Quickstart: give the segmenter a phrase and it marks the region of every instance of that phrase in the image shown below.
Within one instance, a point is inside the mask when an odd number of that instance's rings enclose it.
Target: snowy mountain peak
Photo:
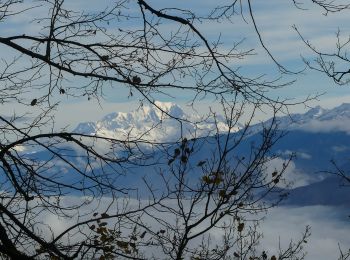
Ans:
[[[177,141],[181,136],[181,126],[183,135],[190,138],[194,136],[198,137],[217,133],[216,132],[216,123],[221,134],[224,133],[229,129],[223,117],[217,116],[217,123],[211,118],[203,120],[197,115],[189,115],[185,113],[181,107],[174,103],[156,101],[154,106],[141,106],[136,108],[131,112],[116,112],[108,114],[99,121],[93,122],[80,123],[75,130],[77,132],[92,135],[98,135],[113,138],[123,139],[124,138],[142,138],[147,140],[168,141]],[[343,104],[332,109],[325,109],[320,106],[316,106],[303,114],[294,114],[278,118],[279,126],[280,129],[298,129],[310,132],[319,132],[342,131],[350,133],[350,104]],[[259,132],[259,124],[251,127]],[[188,119],[181,123],[177,119]],[[237,127],[236,132],[242,127]],[[197,122],[196,124],[188,122]]]
[[[337,107],[330,109],[325,109],[319,106],[312,108],[303,114],[295,114],[278,118],[279,126],[280,129],[290,129],[288,128],[298,129],[309,132],[322,132],[341,131],[346,132],[350,134],[350,104],[344,103]]]
[[[344,111],[345,110],[350,111],[350,103],[342,103],[341,105],[335,108],[335,109],[339,110],[343,110]]]
[[[161,112],[163,111],[167,113],[173,117],[178,118],[183,118],[184,116],[185,115],[183,110],[177,104],[170,102],[164,102],[156,101],[155,104],[159,109],[157,110]]]
[[[96,128],[96,126],[94,122],[85,122],[83,123],[79,123],[77,127],[75,128],[74,132],[85,134],[90,134],[95,132]]]
[[[167,141],[173,141],[178,140],[181,136],[181,126],[184,135],[188,137],[196,136],[197,137],[207,135],[211,133],[215,133],[216,129],[215,121],[209,119],[203,120],[197,115],[188,115],[183,111],[181,107],[176,104],[169,102],[164,102],[156,101],[154,106],[141,106],[131,112],[126,113],[122,112],[117,112],[111,113],[103,117],[100,121],[94,122],[80,123],[74,132],[77,132],[92,135],[96,135],[119,139],[128,138],[137,138],[141,137],[148,140]],[[221,117],[218,117],[217,125],[221,133],[227,132],[228,127],[225,122]],[[175,119],[188,119],[181,123]],[[199,122],[197,123],[190,123],[188,122]]]
[[[332,118],[334,119],[337,118],[350,118],[350,104],[348,103],[344,103],[339,106],[329,110],[327,110],[326,114],[325,112],[323,118],[324,120],[328,120]]]
[[[305,114],[305,116],[312,118],[316,118],[322,115],[326,110],[324,109],[320,106],[315,106],[317,107],[312,108],[308,111]]]
[[[331,109],[324,109],[319,106],[316,107],[309,110],[308,112],[304,114],[304,117],[309,118],[314,118],[321,121],[326,121],[340,119],[346,120],[350,120],[350,104],[348,103],[343,103],[341,105]]]
[[[344,103],[337,107],[331,109],[327,109],[317,106],[308,110],[307,112],[303,113],[290,114],[285,116],[275,118],[278,124],[278,129],[283,130],[300,130],[308,132],[317,132],[321,133],[338,131],[343,132],[350,133],[350,104]],[[262,125],[261,123],[251,126],[252,132],[253,133],[261,131]],[[268,125],[272,122],[272,119],[269,119],[263,124]]]

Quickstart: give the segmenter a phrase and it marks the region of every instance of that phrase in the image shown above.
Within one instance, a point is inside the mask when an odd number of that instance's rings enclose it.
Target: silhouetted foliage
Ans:
[[[288,159],[281,169],[271,172],[267,170],[268,163],[278,155],[271,154],[270,149],[284,134],[278,131],[275,116],[280,111],[286,111],[294,102],[269,96],[269,91],[286,85],[277,80],[268,80],[260,76],[246,77],[234,65],[236,61],[250,55],[252,51],[241,51],[236,43],[229,49],[222,48],[221,43],[207,38],[197,25],[202,22],[213,22],[238,16],[243,12],[242,5],[246,5],[261,44],[282,72],[288,72],[274,57],[265,45],[254,19],[254,11],[251,1],[232,1],[226,5],[216,6],[202,15],[195,10],[155,6],[145,0],[131,1],[119,0],[112,3],[103,3],[94,10],[80,10],[72,3],[63,0],[41,1],[6,0],[0,3],[0,18],[2,25],[12,26],[12,19],[17,17],[35,25],[32,31],[17,33],[15,29],[1,33],[0,41],[2,48],[14,56],[2,58],[0,78],[0,102],[4,105],[15,102],[39,111],[35,118],[28,119],[16,114],[10,117],[0,116],[0,165],[1,169],[0,220],[0,251],[4,259],[228,259],[300,259],[304,257],[303,247],[310,232],[308,227],[300,239],[275,255],[257,248],[261,236],[257,228],[261,214],[284,198],[279,186],[283,181],[283,174],[288,166]],[[217,129],[210,137],[197,138],[195,131],[189,139],[184,136],[173,142],[163,143],[147,139],[146,133],[134,136],[128,133],[123,140],[54,129],[54,110],[63,96],[73,100],[82,97],[101,99],[107,85],[116,90],[127,87],[131,96],[141,96],[140,104],[150,104],[181,125],[187,120],[171,114],[155,102],[157,95],[170,96],[174,90],[184,92],[192,104],[206,97],[214,98],[221,106],[227,126],[225,135]],[[261,139],[252,145],[243,142],[254,130],[250,126],[258,110],[266,108],[273,118],[269,125],[261,125]],[[347,5],[334,5],[332,1],[312,1],[330,13],[346,9]],[[140,167],[151,174],[153,179],[149,175],[132,175],[133,169]],[[50,216],[63,226],[49,227],[48,220]],[[272,204],[263,199],[272,194],[280,194]],[[143,181],[135,185],[125,181],[132,176]],[[242,128],[239,123],[244,115],[248,119]],[[245,155],[240,152],[241,146],[249,146]],[[81,8],[91,4],[83,2]],[[215,119],[216,113],[208,115]]]

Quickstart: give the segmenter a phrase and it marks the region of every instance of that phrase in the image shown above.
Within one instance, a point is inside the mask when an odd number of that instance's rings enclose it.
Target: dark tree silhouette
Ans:
[[[259,75],[252,77],[244,76],[234,65],[237,60],[249,55],[252,51],[241,51],[236,43],[229,49],[222,48],[219,40],[213,41],[205,36],[197,24],[233,18],[243,12],[242,5],[246,5],[260,43],[281,71],[288,72],[275,58],[264,43],[254,19],[254,10],[251,1],[231,1],[228,5],[215,6],[204,15],[195,10],[155,6],[145,0],[131,1],[120,0],[99,6],[97,10],[78,10],[74,4],[61,0],[43,1],[7,0],[0,3],[0,18],[3,26],[12,23],[12,19],[17,17],[35,25],[33,31],[19,32],[14,30],[2,31],[0,39],[3,53],[10,53],[11,59],[4,54],[1,65],[0,79],[1,85],[0,100],[3,105],[17,103],[40,111],[33,119],[15,114],[0,117],[1,142],[0,146],[1,174],[0,219],[0,251],[4,259],[166,259],[303,259],[302,246],[309,234],[308,227],[300,240],[279,251],[279,255],[273,255],[268,251],[259,250],[257,246],[261,237],[257,229],[258,221],[266,210],[275,205],[283,198],[278,185],[283,182],[283,174],[288,165],[288,159],[281,169],[271,172],[267,171],[268,163],[278,155],[271,154],[271,148],[283,135],[277,128],[275,117],[278,112],[285,111],[296,102],[270,97],[269,91],[287,85],[277,79],[269,80]],[[164,118],[171,118],[181,125],[185,123],[197,124],[175,116],[155,102],[157,96],[171,96],[174,90],[184,92],[192,104],[205,97],[215,98],[221,105],[228,131],[224,134],[217,129],[211,136],[197,138],[195,131],[191,140],[182,135],[176,142],[162,143],[147,139],[146,133],[135,136],[128,134],[123,140],[54,129],[54,110],[62,96],[72,99],[83,97],[101,99],[107,87],[115,89],[128,88],[130,94],[141,97],[140,103],[152,105],[163,113]],[[269,125],[261,125],[261,138],[251,145],[244,140],[254,131],[250,126],[257,111],[268,108],[273,119]],[[312,1],[329,12],[347,9],[347,5],[335,5],[331,2]],[[65,223],[63,227],[58,228],[48,226],[47,216],[54,216]],[[150,173],[146,175],[132,175],[133,169],[140,168]],[[236,132],[243,115],[248,117],[247,123]],[[272,203],[264,199],[272,194],[277,198]],[[130,178],[141,180],[137,185],[129,182]],[[220,241],[213,235],[220,234]]]
[[[303,35],[296,26],[293,26],[295,30],[305,44],[305,46],[309,49],[315,54],[316,58],[312,59],[304,58],[304,62],[310,69],[315,70],[324,74],[331,78],[335,83],[340,85],[344,85],[349,83],[349,77],[350,71],[349,67],[350,61],[347,53],[349,48],[349,37],[342,35],[341,29],[343,25],[337,25],[339,26],[337,31],[335,31],[336,35],[334,45],[334,50],[330,52],[320,50],[320,45],[316,42],[311,42],[307,39],[307,35]],[[350,9],[350,3],[347,1],[311,1],[322,8],[324,15],[333,14],[341,12],[348,12]],[[296,3],[296,7],[302,8],[301,6]]]

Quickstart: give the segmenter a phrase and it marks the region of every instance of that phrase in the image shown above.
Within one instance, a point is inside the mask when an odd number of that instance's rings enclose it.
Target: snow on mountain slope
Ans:
[[[296,114],[286,117],[279,117],[280,128],[289,132],[272,147],[271,153],[279,156],[277,161],[273,161],[269,170],[278,169],[291,154],[296,154],[290,167],[286,173],[286,179],[295,183],[294,189],[288,190],[291,194],[290,199],[285,202],[289,205],[341,205],[350,203],[350,189],[339,188],[339,183],[329,178],[329,174],[324,173],[324,171],[331,171],[335,168],[329,161],[333,159],[341,166],[348,161],[350,148],[350,139],[345,127],[350,127],[350,104],[344,104],[333,109],[323,109],[319,107],[310,110],[304,114]],[[140,137],[144,139],[153,140],[160,142],[175,141],[180,137],[181,129],[181,124],[155,108],[144,106],[130,113],[117,112],[109,114],[97,122],[82,123],[76,128],[76,132],[92,135],[101,135],[120,139],[125,138],[129,135],[134,138]],[[144,177],[162,192],[162,180],[158,174],[160,167],[166,172],[168,159],[166,154],[161,151],[152,151],[151,161],[155,158],[161,165],[155,169],[151,163],[149,167],[134,167],[128,170],[128,174],[117,180],[129,187],[138,187],[144,184]],[[196,121],[197,125],[184,122],[182,127],[184,135],[189,137],[196,132],[197,136],[216,134],[214,119],[201,120],[200,116],[188,115],[176,104],[156,102],[158,106],[174,117]],[[200,161],[207,161],[216,150],[217,141],[215,136],[204,139],[197,139],[189,142],[196,142],[195,152],[192,156],[190,163],[195,165]],[[251,144],[260,142],[262,134],[257,131],[244,139],[240,145],[236,147],[234,153],[248,158],[251,151]],[[222,117],[217,117],[218,125],[221,132],[220,140],[225,141],[227,127]],[[50,158],[46,150],[34,155],[42,160]],[[332,198],[328,199],[326,191],[333,191]],[[317,121],[319,128],[312,129],[312,123],[315,127]],[[174,151],[173,146],[169,146],[169,151]],[[235,133],[230,141],[234,142]],[[196,181],[196,174],[191,174]],[[70,176],[70,181],[77,181]],[[57,172],[63,172],[61,168]],[[147,132],[145,136],[141,135]]]
[[[181,136],[189,138],[194,137],[199,137],[216,134],[216,127],[218,128],[220,133],[225,133],[229,129],[222,116],[216,118],[217,122],[216,126],[214,118],[206,118],[204,119],[197,115],[189,115],[184,112],[181,107],[173,103],[155,101],[157,107],[145,106],[140,107],[133,111],[128,113],[118,112],[111,113],[107,115],[99,121],[95,122],[90,122],[80,123],[74,132],[77,132],[92,135],[98,135],[106,137],[122,139],[131,138],[133,139],[140,138],[152,141],[165,142],[174,141],[178,140]],[[238,126],[235,130],[239,130]],[[162,112],[161,110],[165,111],[166,113]]]
[[[180,106],[170,102],[163,102],[155,101],[156,107],[146,106],[142,106],[129,113],[117,112],[111,113],[102,118],[101,121],[80,123],[74,132],[77,132],[92,135],[99,135],[112,138],[118,138],[122,139],[129,138],[139,138],[162,142],[178,140],[181,136],[189,138],[194,137],[198,137],[216,134],[216,128],[214,118],[203,118],[194,114],[186,114]],[[280,129],[284,130],[287,129],[301,130],[309,132],[322,132],[341,131],[350,133],[350,104],[343,104],[332,109],[325,109],[318,106],[302,114],[293,114],[276,118]],[[228,129],[227,124],[222,116],[217,116],[217,125],[220,133],[225,133]],[[260,131],[262,124],[258,124],[251,127],[253,133]],[[243,126],[239,125],[235,130],[237,131]],[[267,126],[271,119],[265,122]],[[182,123],[174,118],[181,119]],[[168,113],[163,113],[160,109]],[[171,115],[171,119],[167,114]]]
[[[293,114],[285,116],[279,117],[277,119],[279,129],[284,130],[286,129],[291,130],[301,130],[309,132],[326,133],[324,132],[341,131],[350,133],[350,103],[344,103],[339,106],[331,109],[325,109],[319,106],[312,108],[305,113],[299,114]],[[259,125],[253,126],[253,130],[259,130]],[[265,122],[267,124],[272,121],[270,119]]]

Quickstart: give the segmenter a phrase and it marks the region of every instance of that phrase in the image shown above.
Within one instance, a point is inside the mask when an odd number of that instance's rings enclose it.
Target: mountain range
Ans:
[[[335,167],[330,160],[336,162],[338,166],[346,171],[350,172],[350,135],[350,104],[343,104],[332,109],[324,109],[318,106],[302,114],[293,114],[277,118],[279,130],[284,135],[272,148],[270,153],[277,156],[270,164],[270,170],[281,166],[291,155],[295,156],[287,169],[285,178],[295,185],[285,191],[290,194],[283,203],[287,205],[350,205],[350,187],[346,187],[340,178],[330,172],[335,172]],[[218,116],[215,120],[211,118],[202,118],[196,115],[188,115],[177,104],[157,102],[155,109],[145,105],[130,113],[115,112],[107,115],[99,121],[80,123],[75,130],[75,132],[91,135],[101,135],[106,137],[122,139],[131,137],[152,140],[159,142],[177,141],[181,136],[186,136],[190,142],[196,143],[197,151],[191,159],[194,165],[198,162],[208,160],[211,152],[215,152],[217,142],[225,142],[227,135],[227,126],[223,117]],[[137,187],[146,179],[160,190],[162,185],[159,175],[153,173],[162,171],[162,166],[167,167],[169,155],[162,152],[154,151],[153,157],[155,161],[164,163],[153,167],[152,163],[146,167],[132,167],[128,169],[128,174],[118,181],[132,187]],[[252,125],[252,133],[246,136],[242,144],[236,148],[235,153],[244,156],[250,153],[250,144],[259,142],[261,138],[261,124]],[[31,155],[41,159],[50,158],[44,150]],[[238,125],[230,134],[235,140],[235,135],[239,135],[242,125]],[[169,115],[186,121],[181,124],[178,120],[170,118]],[[178,145],[176,144],[168,149],[172,152]],[[267,120],[264,125],[268,125],[271,120]],[[218,128],[220,135],[210,136],[217,133]],[[197,125],[190,122],[198,122]],[[79,180],[70,180],[74,182]]]
[[[177,105],[173,103],[155,101],[156,107],[142,106],[135,110],[129,113],[119,112],[110,113],[97,122],[88,122],[80,123],[74,131],[75,132],[91,135],[97,135],[106,137],[119,139],[128,138],[136,139],[141,138],[151,141],[164,142],[169,142],[179,140],[180,136],[189,138],[207,136],[218,130],[223,133],[227,131],[228,127],[223,117],[219,115],[215,118],[202,117],[198,115],[191,114],[187,114]],[[242,125],[237,125],[236,131],[240,129]]]

